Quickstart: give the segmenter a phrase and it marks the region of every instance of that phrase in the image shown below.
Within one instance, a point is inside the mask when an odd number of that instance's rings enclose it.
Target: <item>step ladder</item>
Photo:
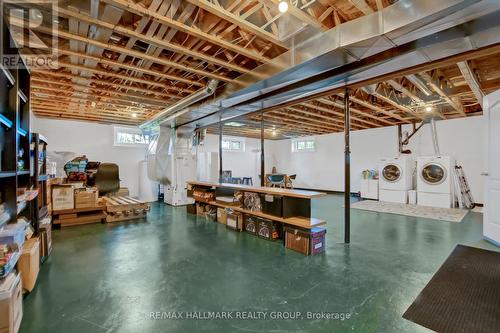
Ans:
[[[457,195],[459,202],[460,207],[470,209],[474,208],[475,204],[473,197],[462,166],[456,165],[455,168],[455,175],[456,183]]]

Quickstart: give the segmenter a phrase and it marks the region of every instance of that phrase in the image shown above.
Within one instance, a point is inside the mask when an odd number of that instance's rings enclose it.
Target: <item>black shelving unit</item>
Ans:
[[[48,215],[47,181],[48,180],[47,169],[47,141],[45,137],[38,133],[32,133],[32,141],[33,165],[32,164],[33,172],[33,177],[32,182],[34,186],[39,192],[36,203],[33,221],[39,221]],[[36,225],[35,229],[37,229]]]
[[[30,131],[30,73],[25,63],[21,63],[15,68],[6,68],[0,64],[0,202],[3,212],[8,214],[8,219],[0,220],[0,229],[4,223],[14,223],[19,216],[24,216],[34,225],[35,229],[38,222],[35,215],[37,206],[36,199],[32,200],[18,201],[17,189],[23,187],[28,189],[35,188],[33,181],[33,155],[30,148],[32,139]],[[3,49],[12,52],[11,46],[11,36],[7,29],[3,29]],[[18,154],[22,149],[23,155]]]

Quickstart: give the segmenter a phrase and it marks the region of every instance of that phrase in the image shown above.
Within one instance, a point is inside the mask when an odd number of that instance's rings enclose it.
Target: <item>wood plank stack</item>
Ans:
[[[62,226],[60,227],[79,225],[93,223],[97,223],[101,222],[107,218],[105,212],[106,206],[100,206],[83,208],[72,209],[53,211],[53,224]]]
[[[106,209],[107,213],[106,222],[110,223],[128,220],[136,219],[145,218],[150,208],[150,204],[138,200],[127,196],[117,196],[113,197],[102,197],[106,203]]]

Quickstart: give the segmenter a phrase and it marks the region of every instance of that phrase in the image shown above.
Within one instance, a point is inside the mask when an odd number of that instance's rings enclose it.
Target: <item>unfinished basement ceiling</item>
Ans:
[[[238,84],[238,77],[286,52],[290,47],[294,35],[306,29],[328,30],[336,26],[384,8],[395,2],[391,0],[293,0],[288,12],[282,15],[278,10],[278,0],[239,1],[173,0],[132,1],[128,0],[100,0],[78,1],[59,1],[58,8],[58,58],[60,69],[32,69],[32,107],[35,114],[40,117],[94,121],[108,123],[138,124],[149,119],[166,107],[206,86],[210,79],[219,80],[219,90],[227,83]],[[50,38],[50,30],[46,25],[35,28],[42,38]],[[34,50],[25,50],[28,56]]]
[[[477,59],[449,64],[435,69],[395,78],[351,91],[350,95],[351,127],[352,131],[381,127],[417,123],[433,117],[437,119],[450,119],[482,115],[482,96],[500,88],[500,53]],[[344,110],[343,93],[337,93],[328,96],[264,112],[265,139],[277,139],[344,132]],[[259,112],[226,122],[222,131],[226,135],[260,138],[260,129],[261,113]],[[208,133],[219,134],[218,125],[208,126]]]

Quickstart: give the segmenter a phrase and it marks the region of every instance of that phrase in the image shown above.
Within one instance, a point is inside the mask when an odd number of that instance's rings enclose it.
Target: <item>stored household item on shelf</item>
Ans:
[[[20,221],[19,223],[13,223],[5,225],[0,231],[0,244],[9,244],[16,243],[20,248],[23,246],[25,239],[25,231],[28,224],[24,222]]]
[[[21,255],[18,261],[17,268],[20,273],[21,273],[23,290],[24,289],[30,292],[34,289],[38,275],[39,271],[40,257],[40,242],[38,236],[28,240],[23,244]]]
[[[88,160],[85,155],[77,157],[74,158],[70,161],[65,164],[64,169],[66,173],[67,176],[68,174],[68,177],[71,172],[76,172],[85,173],[86,168],[88,161]]]
[[[251,234],[256,235],[257,233],[258,218],[253,216],[245,216],[244,219],[244,231]]]
[[[264,194],[262,193],[260,194],[261,198],[262,212],[266,214],[267,214],[279,217],[283,216],[283,197],[278,195]]]
[[[96,187],[91,187],[93,188],[82,188],[76,189],[74,190],[75,204],[75,208],[83,208],[94,207],[97,205],[98,201],[98,191]]]
[[[362,179],[367,179],[378,180],[379,177],[378,170],[371,169],[373,170],[363,170],[362,173]]]
[[[211,205],[207,205],[206,210],[206,217],[207,217],[213,221],[216,222],[217,214],[217,207]]]
[[[87,174],[84,172],[69,172],[67,178],[68,181],[82,182],[86,183],[87,181]]]
[[[117,222],[121,221],[137,219],[146,218],[148,213],[150,209],[150,204],[127,196],[116,196],[112,197],[103,197],[106,207],[106,222]]]
[[[233,196],[217,196],[215,201],[220,204],[228,206],[233,206],[237,207],[241,206],[240,200],[239,202],[238,199]]]
[[[15,243],[9,244],[0,244],[0,279],[4,278],[11,272],[12,272],[19,258],[21,249],[19,245]]]
[[[223,224],[227,224],[227,214],[226,209],[222,208],[217,208],[217,222]]]
[[[5,278],[0,280],[0,332],[11,333],[17,333],[19,330],[23,315],[22,284],[20,274],[11,273]]]
[[[214,201],[215,199],[215,191],[214,191],[210,189],[195,189],[192,194],[193,198],[197,201],[208,202]]]
[[[244,197],[244,192],[242,191],[237,191],[235,192],[234,193],[234,199],[232,199],[236,202],[239,202],[240,205],[243,205]]]
[[[285,247],[302,253],[308,255],[312,255],[324,252],[325,248],[325,241],[326,229],[317,227],[309,230],[298,229],[296,228],[285,227]]]
[[[58,184],[51,186],[52,209],[53,211],[62,210],[74,209],[74,187],[70,184]]]
[[[243,227],[243,214],[242,214],[238,212],[230,211],[228,212],[227,213],[227,219],[226,226],[231,229],[238,231],[242,231]]]
[[[246,192],[244,195],[244,208],[251,211],[256,212],[261,212],[262,210],[261,198],[259,194],[259,193]]]
[[[269,240],[276,240],[281,238],[282,230],[281,232],[282,225],[274,221],[260,218],[258,219],[257,230],[257,235],[262,238]]]

